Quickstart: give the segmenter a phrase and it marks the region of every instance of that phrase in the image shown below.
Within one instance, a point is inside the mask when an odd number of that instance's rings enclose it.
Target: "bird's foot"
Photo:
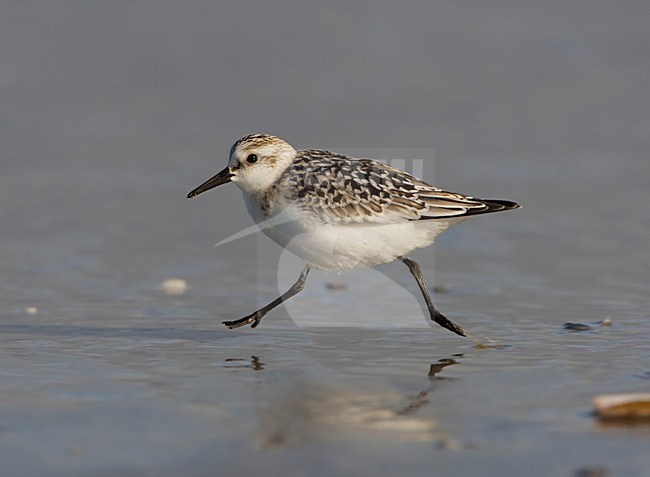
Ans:
[[[230,329],[234,329],[242,327],[251,324],[251,328],[256,328],[259,324],[264,315],[259,310],[249,315],[234,321],[224,321],[223,324]]]
[[[443,315],[443,314],[435,310],[435,313],[431,313],[431,319],[437,323],[441,326],[461,336],[466,337],[464,330],[458,325],[454,323]]]

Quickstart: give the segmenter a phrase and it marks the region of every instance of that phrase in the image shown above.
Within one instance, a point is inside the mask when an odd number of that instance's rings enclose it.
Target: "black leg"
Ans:
[[[414,261],[405,257],[400,257],[400,260],[404,262],[408,267],[410,271],[415,278],[423,295],[430,314],[430,318],[441,326],[461,336],[466,336],[462,328],[448,319],[436,309],[430,296],[422,275],[419,265]]]
[[[302,271],[298,279],[290,289],[272,302],[260,309],[247,316],[235,321],[225,321],[222,323],[230,329],[235,329],[252,323],[252,328],[256,328],[259,324],[262,318],[270,311],[282,303],[303,290],[310,268],[307,264]]]

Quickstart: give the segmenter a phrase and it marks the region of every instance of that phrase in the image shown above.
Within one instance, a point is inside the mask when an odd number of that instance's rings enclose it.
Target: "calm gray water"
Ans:
[[[603,425],[591,415],[591,398],[600,393],[647,391],[650,384],[649,282],[650,97],[647,92],[650,7],[647,3],[415,2],[407,6],[375,3],[311,5],[286,2],[220,5],[216,2],[5,2],[0,20],[0,141],[2,145],[0,269],[0,463],[6,476],[411,475],[650,476],[650,425]],[[521,201],[523,210],[474,219],[445,233],[436,247],[415,254],[430,282],[438,286],[437,305],[488,348],[426,324],[405,267],[399,264],[341,275],[314,273],[302,295],[267,317],[259,328],[230,331],[220,325],[266,303],[296,278],[301,267],[266,238],[255,234],[214,248],[214,244],[251,225],[236,186],[224,187],[188,202],[187,192],[224,166],[231,143],[249,132],[272,132],[297,145],[332,149],[424,160],[424,178],[454,191]],[[187,280],[186,294],[166,296],[159,285],[168,277]],[[579,333],[562,330],[565,322],[593,323],[607,318],[613,325]]]

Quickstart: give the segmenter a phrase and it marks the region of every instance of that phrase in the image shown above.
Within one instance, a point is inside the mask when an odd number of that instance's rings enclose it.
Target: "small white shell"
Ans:
[[[161,286],[165,294],[170,295],[181,295],[185,293],[187,289],[187,282],[182,279],[172,278],[166,280],[162,282]]]

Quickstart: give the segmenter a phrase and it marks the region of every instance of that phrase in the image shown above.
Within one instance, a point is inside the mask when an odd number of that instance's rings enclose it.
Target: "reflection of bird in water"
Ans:
[[[431,364],[428,375],[430,379],[434,378],[446,367],[457,363],[457,361],[449,358],[441,359],[437,362]],[[457,356],[462,357],[462,353],[461,355],[454,355]],[[438,379],[442,379],[439,376]]]
[[[228,363],[228,367],[233,368],[248,368],[252,369],[256,371],[263,370],[265,364],[256,356],[251,356],[250,362],[248,364],[246,360],[239,358],[229,358],[225,359],[225,362]]]
[[[451,226],[476,215],[519,208],[517,203],[504,200],[481,199],[437,188],[401,170],[371,159],[359,159],[323,150],[296,150],[283,140],[271,135],[253,134],[238,140],[231,148],[228,166],[213,177],[189,193],[188,199],[226,182],[235,182],[241,189],[249,213],[265,234],[282,246],[302,258],[306,264],[298,280],[288,291],[266,306],[239,320],[223,322],[231,329],[251,324],[254,329],[266,313],[302,290],[311,268],[339,271],[370,267],[399,259],[408,266],[424,297],[431,319],[443,327],[464,337],[464,331],[435,308],[417,263],[406,256],[415,250],[431,245],[437,236]]]
[[[446,379],[435,376],[448,366],[458,362],[452,359],[445,359],[432,364],[437,370],[434,375],[428,374],[431,384],[405,405],[403,395],[384,389],[378,392],[311,382],[303,382],[290,386],[283,386],[282,392],[273,398],[260,401],[259,413],[262,427],[258,433],[261,447],[270,450],[308,441],[349,440],[389,439],[393,442],[431,442],[442,448],[453,450],[459,449],[460,445],[455,439],[438,429],[438,421],[426,413],[416,414],[418,410],[428,403],[426,396],[434,389],[435,383],[444,383]]]
[[[427,398],[428,394],[433,390],[435,385],[433,385],[428,388],[418,393],[407,406],[403,407],[401,410],[397,411],[397,414],[404,415],[411,414],[418,410],[421,407],[429,402]],[[441,359],[437,362],[430,365],[428,376],[431,381],[445,379],[452,379],[450,378],[445,378],[437,376],[446,367],[457,363],[457,361],[449,358]]]

